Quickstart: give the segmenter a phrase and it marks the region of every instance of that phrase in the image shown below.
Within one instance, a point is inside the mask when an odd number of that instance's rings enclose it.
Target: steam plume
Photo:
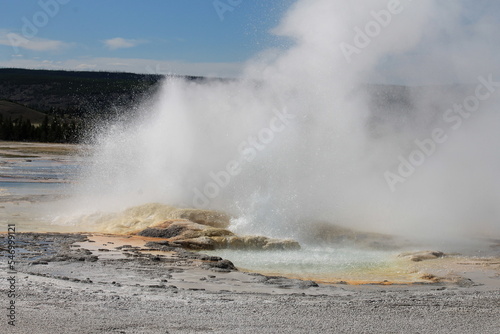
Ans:
[[[497,49],[499,22],[494,16],[500,8],[495,1],[383,1],[299,0],[292,6],[272,33],[288,37],[295,42],[291,48],[267,50],[248,61],[243,76],[234,81],[187,82],[177,79],[167,79],[152,108],[144,108],[142,117],[134,122],[109,126],[98,136],[93,164],[78,190],[79,194],[93,194],[86,204],[89,210],[122,208],[149,202],[158,202],[182,206],[199,206],[228,211],[238,217],[234,228],[242,232],[300,238],[310,222],[326,221],[351,227],[393,233],[435,235],[465,234],[470,232],[499,233],[500,155],[496,147],[500,138],[499,117],[495,110],[499,97]],[[467,117],[455,110],[454,104],[472,109]],[[485,97],[473,105],[478,90]],[[441,129],[440,143],[434,137],[436,129]]]

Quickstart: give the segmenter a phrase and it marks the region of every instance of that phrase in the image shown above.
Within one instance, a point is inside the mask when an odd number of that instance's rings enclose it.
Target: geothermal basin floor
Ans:
[[[9,286],[4,280],[1,286],[3,318],[0,325],[3,333],[252,333],[497,333],[500,325],[500,292],[498,288],[498,269],[483,272],[485,277],[478,276],[482,271],[472,272],[482,283],[475,283],[469,279],[429,284],[374,285],[319,284],[313,282],[241,272],[227,269],[227,263],[217,258],[180,250],[163,252],[145,248],[146,240],[132,237],[88,234],[38,233],[17,233],[15,273],[10,273],[6,256],[2,256],[1,277],[15,277],[15,298],[8,298]],[[9,300],[15,300],[15,326],[9,325],[6,317]],[[2,234],[2,253],[6,255],[6,234]]]

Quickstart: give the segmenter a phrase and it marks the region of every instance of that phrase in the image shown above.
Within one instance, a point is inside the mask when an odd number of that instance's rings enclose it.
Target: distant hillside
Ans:
[[[23,106],[19,104],[3,100],[0,100],[0,114],[3,119],[9,119],[14,120],[18,119],[22,117],[25,120],[29,120],[33,124],[41,124],[44,119],[47,115],[47,114],[39,112],[30,108]]]
[[[135,106],[145,98],[152,95],[157,91],[164,76],[143,74],[108,72],[86,72],[0,68],[0,140],[24,140],[48,142],[78,142],[86,132],[97,122],[126,114],[133,115]],[[184,76],[183,79],[193,81],[220,80],[201,77]]]
[[[159,75],[144,75],[128,73],[58,71],[42,70],[9,69],[0,69],[0,99],[12,101],[41,112],[67,114],[74,116],[81,116],[88,113],[104,113],[112,106],[123,106],[131,104],[139,98],[154,91],[163,77]]]

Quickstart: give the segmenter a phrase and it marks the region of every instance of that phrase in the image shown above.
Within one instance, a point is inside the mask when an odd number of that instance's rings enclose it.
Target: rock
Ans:
[[[310,222],[303,224],[302,237],[307,242],[315,244],[321,243],[330,244],[353,244],[359,247],[363,247],[373,249],[381,249],[385,250],[398,249],[402,247],[402,245],[407,245],[408,241],[399,240],[392,236],[380,233],[366,232],[340,226],[327,222]]]
[[[231,261],[227,260],[220,260],[222,261],[204,263],[201,268],[209,269],[213,271],[220,272],[229,272],[233,270],[237,270],[237,269]]]
[[[266,244],[268,238],[260,236],[231,236],[227,237],[223,236],[224,237],[214,237],[213,239],[217,248],[242,249],[262,249]]]
[[[198,252],[194,252],[185,250],[181,250],[177,252],[178,257],[184,259],[191,259],[205,261],[220,261],[223,259],[217,256],[212,256],[204,254]]]
[[[302,281],[296,279],[292,279],[284,277],[276,276],[268,276],[266,281],[263,282],[264,284],[277,286],[275,287],[285,289],[297,288],[301,288]]]
[[[417,252],[409,252],[403,253],[398,255],[398,257],[404,257],[408,258],[412,261],[418,262],[421,261],[440,258],[446,255],[442,252],[438,251],[419,251]]]
[[[212,267],[215,267],[223,269],[227,269],[236,270],[236,268],[232,262],[228,260],[220,260],[222,261],[212,262],[211,261]]]
[[[191,230],[187,231],[181,235],[182,237],[187,238],[209,237],[216,237],[231,236],[235,235],[233,233],[229,231],[224,229],[214,228],[204,228],[206,229],[198,230]]]
[[[92,224],[98,226],[99,231],[107,233],[132,234],[136,234],[158,222],[173,220],[179,220],[190,221],[199,224],[219,228],[227,228],[230,223],[231,217],[225,213],[217,211],[186,208],[179,208],[157,203],[146,204],[129,208],[121,212],[113,213],[99,213],[80,217],[77,223],[86,224]]]
[[[209,250],[230,248],[231,249],[274,250],[283,250],[300,249],[299,243],[293,240],[285,240],[268,238],[263,236],[237,236],[229,230],[212,225],[225,226],[230,223],[227,215],[213,211],[188,209],[179,209],[175,215],[179,218],[167,220],[154,224],[137,233],[141,236],[162,238],[167,239],[167,243],[161,246],[168,247],[181,247],[194,250]],[[197,222],[179,217],[188,217],[199,222]],[[159,244],[152,248],[160,248]]]
[[[270,239],[263,248],[265,250],[296,250],[301,248],[299,243],[297,241],[289,239],[282,240],[274,239]]]
[[[300,249],[299,243],[293,240],[287,239],[284,240],[280,239],[275,239],[269,238],[262,236],[236,236],[232,236],[216,237],[211,238],[215,241],[215,247],[219,249],[223,249],[227,248],[232,249],[240,249],[263,250],[287,250]]]
[[[180,247],[180,245],[167,241],[156,242],[150,241],[152,242],[147,242],[144,246],[144,247],[156,250],[165,251],[175,251],[177,247]]]
[[[424,274],[419,277],[422,279],[423,279],[431,281],[434,283],[437,283],[441,281],[441,278],[436,276],[432,274]]]
[[[444,283],[456,285],[460,287],[469,287],[477,285],[471,279],[455,275],[440,276],[436,276],[432,274],[424,274],[420,277],[423,279],[431,281],[433,283]]]
[[[188,227],[182,222],[189,223],[191,222],[185,220],[181,221],[171,220],[173,221],[165,221],[159,224],[152,225],[154,227],[149,227],[139,232],[138,235],[143,236],[150,237],[167,238],[172,238],[180,235],[186,231]],[[177,222],[181,222],[181,224],[174,224]]]
[[[120,250],[127,248],[135,248],[131,245],[123,245],[121,246],[115,247],[115,249]]]
[[[227,228],[230,224],[231,217],[225,213],[217,211],[196,209],[178,209],[173,211],[170,215],[173,219],[184,219],[203,225],[210,226],[223,229]]]
[[[173,241],[179,240],[192,239],[202,237],[229,236],[234,234],[227,230],[200,224],[187,220],[169,220],[153,225],[137,233],[142,236],[155,237],[159,237],[169,239]]]
[[[460,277],[458,277],[450,282],[454,283],[460,287],[471,287],[473,286],[480,285],[475,283],[475,282],[468,278]]]
[[[180,245],[182,247],[187,249],[196,250],[214,250],[215,248],[214,242],[211,238],[207,237],[203,236],[205,237],[200,237],[191,239],[177,240],[176,243]]]
[[[306,289],[313,287],[317,287],[319,286],[316,282],[309,280],[307,281],[300,281],[298,285],[299,285],[299,288]]]
[[[172,212],[178,208],[157,203],[149,203],[147,204],[131,207],[121,212],[107,213],[97,213],[80,217],[75,223],[80,224],[95,224],[100,232],[108,233],[129,234],[135,234],[156,222],[169,219]]]

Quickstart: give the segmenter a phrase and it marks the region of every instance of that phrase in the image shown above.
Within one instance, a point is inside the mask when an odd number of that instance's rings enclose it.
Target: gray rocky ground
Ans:
[[[15,298],[8,298],[9,284],[3,281],[0,287],[2,299],[1,333],[255,333],[497,333],[500,326],[500,292],[497,285],[475,284],[469,280],[448,283],[409,285],[332,285],[245,273],[233,269],[230,262],[214,257],[166,248],[161,251],[152,243],[134,238],[61,234],[17,234],[16,274],[9,274],[4,255],[0,272],[1,277],[15,276]],[[15,326],[8,325],[7,308],[11,299],[15,300]],[[5,234],[1,246],[5,255]]]

